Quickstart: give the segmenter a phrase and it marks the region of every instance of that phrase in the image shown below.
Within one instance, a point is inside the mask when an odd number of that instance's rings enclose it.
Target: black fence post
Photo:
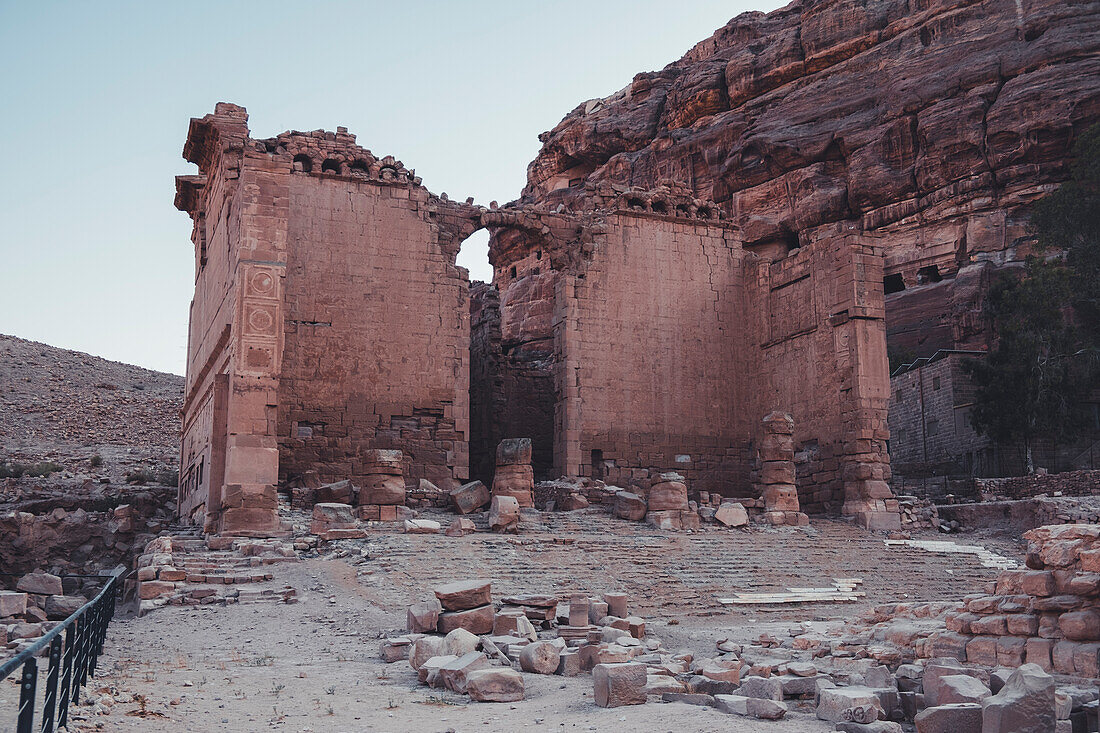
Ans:
[[[66,634],[64,644],[64,669],[60,694],[58,718],[58,727],[68,727],[68,709],[71,698],[71,687],[74,659],[75,627],[75,623],[66,629]]]
[[[51,643],[49,653],[48,669],[44,699],[42,733],[53,733],[54,727],[62,646],[62,639],[59,635]]]
[[[37,664],[33,655],[24,663],[20,688],[20,699],[17,726],[17,733],[32,733],[34,713],[37,673]]]

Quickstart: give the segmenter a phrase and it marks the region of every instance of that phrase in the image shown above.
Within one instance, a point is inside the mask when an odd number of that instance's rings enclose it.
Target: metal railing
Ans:
[[[38,654],[48,646],[47,663],[40,732],[51,733],[57,728],[68,727],[69,706],[79,703],[80,689],[95,672],[97,661],[103,649],[107,628],[114,615],[118,593],[122,586],[124,571],[120,569],[107,576],[107,582],[98,595],[13,658],[0,665],[0,682],[22,667],[16,733],[33,733],[38,675]]]

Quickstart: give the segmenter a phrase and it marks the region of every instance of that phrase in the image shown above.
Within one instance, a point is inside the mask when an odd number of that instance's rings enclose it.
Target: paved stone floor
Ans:
[[[770,731],[788,733],[832,730],[808,709],[793,709],[784,721],[772,724],[691,706],[659,703],[605,710],[592,704],[590,678],[526,676],[528,700],[512,704],[478,704],[451,693],[418,686],[407,662],[385,665],[377,657],[380,638],[403,630],[405,606],[430,595],[431,586],[453,579],[480,577],[493,579],[495,593],[625,590],[633,598],[633,611],[647,619],[647,628],[671,649],[713,654],[715,641],[726,636],[746,640],[801,620],[846,618],[868,605],[893,600],[955,600],[996,574],[972,555],[939,555],[914,549],[886,547],[882,536],[836,521],[816,520],[811,527],[667,533],[593,513],[550,514],[515,537],[480,533],[462,538],[375,532],[365,540],[331,543],[320,556],[274,567],[274,585],[292,584],[300,593],[300,603],[161,609],[143,618],[120,619],[112,627],[96,688],[120,699],[106,715],[81,706],[75,730],[495,731],[534,730]],[[835,577],[863,577],[867,599],[856,603],[820,603],[778,608],[720,606],[715,599],[737,592],[828,584]],[[1013,542],[964,534],[955,539],[1020,559],[1020,548]],[[3,688],[0,699],[12,700],[14,689]],[[931,531],[918,537],[944,539]]]

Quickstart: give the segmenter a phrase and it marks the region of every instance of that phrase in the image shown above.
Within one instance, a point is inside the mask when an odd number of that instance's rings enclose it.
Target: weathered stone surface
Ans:
[[[645,518],[647,511],[647,505],[645,500],[637,494],[631,492],[621,491],[616,494],[613,506],[613,512],[615,516],[632,521],[641,521]]]
[[[27,610],[27,593],[0,590],[0,617],[7,617],[21,615]]]
[[[647,503],[649,512],[663,511],[681,511],[686,509],[688,505],[688,494],[686,485],[680,481],[668,481],[654,484],[649,491]]]
[[[44,609],[49,620],[63,620],[77,611],[85,604],[87,603],[87,599],[77,596],[54,595],[47,597]]]
[[[835,722],[844,720],[844,710],[861,705],[872,705],[881,708],[880,701],[874,690],[870,688],[859,686],[825,688],[819,691],[816,713],[818,718]]]
[[[778,678],[772,677],[767,678],[755,676],[751,676],[743,679],[739,688],[737,694],[745,697],[775,700],[783,700],[783,695],[782,683]]]
[[[481,702],[512,702],[524,699],[524,686],[522,674],[510,668],[493,668],[474,670],[466,675],[466,691],[472,699]]]
[[[474,481],[465,484],[451,491],[450,495],[455,511],[462,515],[468,514],[476,511],[490,502],[492,497],[488,488],[480,481]]]
[[[723,502],[715,512],[714,519],[724,525],[730,527],[737,527],[746,526],[749,521],[748,514],[744,507],[740,503],[732,502]]]
[[[434,593],[443,609],[449,611],[458,611],[476,608],[491,603],[491,581],[478,579],[452,582],[435,588]]]
[[[987,686],[976,678],[968,675],[948,675],[940,678],[937,698],[939,706],[956,703],[980,703],[992,694]]]
[[[504,533],[518,533],[520,513],[519,515],[520,504],[514,496],[494,495],[491,502],[489,514],[489,526],[494,531]]]
[[[41,595],[63,595],[61,577],[43,572],[36,572],[22,576],[16,584],[16,591]]]
[[[982,706],[976,703],[955,703],[927,708],[916,715],[914,722],[918,733],[983,733]]]
[[[536,641],[524,647],[519,657],[520,668],[525,672],[540,674],[553,674],[557,671],[560,659],[560,649],[549,641]]]
[[[445,646],[443,637],[431,636],[424,636],[414,641],[408,657],[411,667],[415,670],[419,670],[428,659],[445,654]]]
[[[598,664],[593,667],[592,674],[595,703],[601,707],[616,707],[625,705],[644,704],[646,700],[646,688],[647,680],[646,665],[639,663],[628,662],[613,664]]]
[[[489,668],[491,663],[483,653],[475,651],[471,651],[454,659],[440,667],[439,674],[444,686],[453,691],[461,694],[467,692],[467,683],[469,674],[477,670]]]
[[[443,638],[443,654],[457,656],[462,656],[478,648],[480,641],[477,635],[470,632],[463,628],[458,628],[450,631]]]
[[[476,532],[476,526],[471,519],[464,517],[458,517],[451,522],[445,533],[448,537],[461,537]]]
[[[1053,730],[1056,724],[1055,711],[1055,680],[1036,665],[1026,664],[1017,669],[1009,678],[1002,689],[995,695],[986,699],[982,705],[982,733],[1036,733]]]
[[[441,524],[435,520],[415,519],[405,520],[404,525],[405,533],[410,534],[439,534],[441,530]]]
[[[487,605],[479,608],[450,612],[444,612],[440,614],[437,628],[440,633],[448,633],[456,629],[464,629],[473,634],[480,635],[492,633],[495,612],[492,605]]]

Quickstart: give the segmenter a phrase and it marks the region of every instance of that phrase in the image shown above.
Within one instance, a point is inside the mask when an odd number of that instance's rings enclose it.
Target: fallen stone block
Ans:
[[[490,504],[489,521],[490,528],[495,532],[506,533],[518,533],[520,514],[520,504],[514,496],[494,495]]]
[[[443,653],[448,655],[461,656],[477,649],[480,643],[479,637],[462,628],[457,628],[447,633],[443,638]]]
[[[487,605],[479,608],[441,613],[438,621],[437,630],[441,633],[445,634],[459,628],[464,629],[475,635],[486,635],[492,633],[495,612],[492,605]]]
[[[41,595],[64,595],[61,577],[43,572],[34,572],[21,577],[16,584],[16,591]]]
[[[714,519],[727,527],[736,527],[747,526],[749,523],[748,513],[742,504],[735,502],[727,502],[720,505],[714,514]]]
[[[836,730],[845,733],[903,733],[903,728],[898,722],[880,720],[872,723],[858,723],[850,721],[841,721],[836,724]]]
[[[525,672],[548,675],[556,673],[560,660],[560,649],[549,641],[536,641],[526,646],[519,655],[519,662],[521,669]]]
[[[405,533],[412,534],[438,534],[441,530],[441,524],[435,520],[413,519],[404,521],[404,527]]]
[[[49,620],[55,620],[60,621],[67,618],[78,610],[87,603],[87,599],[77,596],[54,595],[46,598],[44,609]]]
[[[988,687],[977,678],[967,675],[947,675],[939,679],[939,683],[937,699],[939,705],[958,703],[980,703],[992,694]]]
[[[413,640],[405,636],[400,637],[394,637],[385,639],[381,646],[381,657],[387,664],[409,659],[409,655],[413,644]]]
[[[466,675],[466,691],[473,700],[481,702],[512,702],[524,699],[524,685],[522,675],[512,668],[490,668],[473,670]]]
[[[443,687],[442,681],[439,677],[439,673],[443,666],[457,659],[456,655],[440,655],[429,658],[417,671],[419,682],[428,684],[431,687]]]
[[[683,692],[664,692],[661,696],[663,702],[680,702],[686,704],[704,707],[714,707],[716,703],[714,696],[707,694]]]
[[[474,580],[456,581],[436,587],[433,592],[444,610],[449,611],[457,611],[478,608],[491,603],[491,581],[479,579]]]
[[[138,583],[139,598],[142,600],[150,600],[168,594],[175,590],[175,584],[161,581],[147,581]]]
[[[647,698],[646,690],[647,678],[646,665],[639,663],[627,662],[614,664],[596,664],[592,670],[594,701],[600,707],[616,707],[625,705],[644,704]]]
[[[468,535],[476,532],[476,526],[473,521],[465,517],[459,517],[452,521],[445,532],[446,536],[455,537]]]
[[[433,636],[424,636],[414,641],[409,653],[409,662],[413,670],[419,670],[428,659],[444,654],[444,641],[443,637]]]
[[[766,678],[755,676],[743,678],[736,694],[744,697],[777,700],[783,700],[782,682],[777,678],[773,677]]]
[[[659,696],[669,692],[686,692],[685,685],[671,675],[663,674],[647,673],[647,680],[645,690],[647,696]]]
[[[850,686],[821,689],[817,693],[818,700],[816,713],[818,718],[835,722],[844,720],[844,711],[850,708],[862,705],[872,705],[882,708],[878,697],[873,689],[861,686]]]
[[[917,733],[983,733],[982,705],[974,703],[954,703],[927,708],[916,715],[914,721]]]
[[[519,609],[506,609],[496,613],[494,619],[493,636],[504,636],[513,635],[532,641],[537,640],[537,632],[524,612]]]
[[[581,660],[580,655],[576,649],[567,649],[560,652],[559,657],[559,664],[555,674],[563,676],[576,676],[582,673]]]
[[[1055,709],[1056,680],[1036,665],[1024,664],[1011,674],[1003,687],[997,694],[985,699],[982,704],[982,733],[1037,733],[1054,730],[1056,724]]]
[[[490,668],[490,662],[484,654],[476,651],[470,651],[443,665],[438,672],[443,684],[446,688],[463,695],[466,691],[469,674],[476,670]]]
[[[4,590],[0,592],[0,617],[7,617],[23,615],[27,609],[27,602],[28,598],[27,593]]]
[[[927,707],[935,707],[939,705],[939,699],[940,679],[944,676],[969,674],[970,670],[962,666],[956,658],[948,657],[932,658],[924,665],[923,682],[923,691]]]
[[[647,509],[647,505],[644,499],[637,494],[631,492],[621,491],[616,494],[613,506],[612,513],[617,517],[631,521],[641,521],[646,518]]]
[[[645,516],[646,522],[651,525],[661,530],[670,531],[678,530],[682,529],[681,511],[663,511],[648,511]]]
[[[474,481],[463,485],[450,492],[450,497],[457,513],[464,515],[477,511],[482,507],[490,503],[492,497],[488,488],[481,481]]]

